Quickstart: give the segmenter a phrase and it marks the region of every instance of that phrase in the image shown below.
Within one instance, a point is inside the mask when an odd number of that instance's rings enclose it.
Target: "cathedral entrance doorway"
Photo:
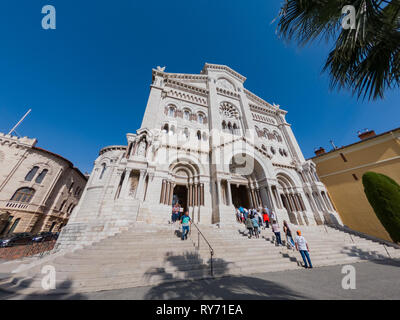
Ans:
[[[259,208],[264,207],[264,201],[262,197],[263,188],[265,184],[266,176],[263,166],[251,155],[244,153],[233,156],[229,165],[229,170],[231,174],[231,182],[230,180],[232,199],[232,203],[236,208],[241,206],[248,209],[253,208]]]
[[[176,185],[173,192],[173,197],[172,206],[173,206],[178,202],[183,209],[184,211],[188,210],[187,196],[188,196],[188,189],[186,185]]]
[[[237,209],[241,206],[245,208],[250,208],[250,203],[247,189],[245,185],[239,185],[239,186],[231,184],[232,203]]]

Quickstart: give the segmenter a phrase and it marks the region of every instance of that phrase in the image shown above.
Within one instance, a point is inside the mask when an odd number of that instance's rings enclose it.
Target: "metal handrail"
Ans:
[[[198,245],[197,249],[200,250],[200,234],[208,246],[210,251],[210,273],[213,278],[213,262],[214,250],[209,242],[200,230],[198,226],[194,223],[192,223],[196,228],[198,232]]]

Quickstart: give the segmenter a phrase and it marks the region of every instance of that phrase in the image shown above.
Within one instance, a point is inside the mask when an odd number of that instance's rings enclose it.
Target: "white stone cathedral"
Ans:
[[[224,65],[206,64],[200,74],[167,73],[164,68],[153,69],[150,94],[141,127],[135,134],[127,133],[127,145],[105,147],[100,152],[80,202],[74,211],[67,226],[63,229],[58,244],[62,247],[78,243],[87,244],[125,229],[138,222],[161,224],[166,223],[171,219],[172,205],[176,202],[189,211],[193,221],[199,224],[236,224],[235,207],[241,206],[251,208],[268,207],[275,211],[279,222],[286,220],[294,224],[342,224],[325,188],[318,178],[313,161],[305,160],[291,128],[285,119],[287,113],[277,105],[272,105],[244,88],[245,77]]]

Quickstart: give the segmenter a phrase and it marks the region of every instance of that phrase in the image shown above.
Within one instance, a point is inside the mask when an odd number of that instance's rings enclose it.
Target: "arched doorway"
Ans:
[[[259,208],[267,206],[266,196],[266,177],[265,172],[261,164],[253,157],[245,153],[239,153],[232,157],[229,164],[229,170],[231,177],[229,185],[231,197],[231,203],[236,207],[255,208]]]
[[[292,224],[303,224],[299,211],[302,211],[298,202],[297,201],[296,196],[293,192],[295,186],[292,180],[288,176],[281,174],[277,174],[277,180],[280,188],[281,193],[280,194],[283,205],[287,212],[289,219]],[[297,212],[297,217],[295,216]]]
[[[164,180],[162,190],[161,188],[160,202],[171,207],[171,213],[172,211],[172,207],[177,203],[179,203],[182,209],[188,211],[193,220],[198,222],[200,218],[200,210],[194,210],[204,205],[204,185],[200,181],[200,172],[198,166],[195,164],[186,160],[180,159],[172,163],[169,168],[169,178]]]
[[[231,184],[232,203],[237,209],[241,206],[245,208],[249,208],[250,206],[250,202],[246,186],[244,185],[235,185]]]
[[[188,210],[188,189],[186,185],[176,185],[174,188],[173,193],[173,197],[172,204],[173,208],[177,202],[184,211]]]

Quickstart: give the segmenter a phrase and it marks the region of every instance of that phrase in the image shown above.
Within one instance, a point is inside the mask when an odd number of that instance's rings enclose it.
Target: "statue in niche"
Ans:
[[[146,151],[147,147],[147,142],[146,144],[145,140],[141,140],[138,146],[136,154],[138,156],[145,156]]]

